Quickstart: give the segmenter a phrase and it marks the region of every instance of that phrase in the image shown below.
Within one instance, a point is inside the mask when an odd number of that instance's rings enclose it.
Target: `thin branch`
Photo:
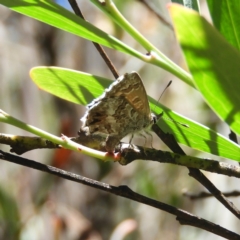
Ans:
[[[198,194],[194,194],[186,192],[185,193],[184,191],[183,196],[187,197],[192,200],[207,198],[212,197],[214,196],[210,193],[206,192],[199,192]],[[237,190],[229,192],[224,192],[224,194],[223,192],[224,196],[229,197],[239,197],[240,195],[240,191],[235,191]]]
[[[52,142],[48,140],[38,137],[23,136],[8,134],[1,134],[0,132],[0,144],[5,144],[10,146],[11,147],[10,152],[19,154],[20,155],[29,151],[37,149],[54,149],[59,148],[59,145]]]
[[[119,75],[115,67],[108,56],[107,55],[103,48],[102,48],[100,44],[93,42],[92,42],[103,59],[112,73],[116,80],[119,76]],[[80,17],[85,20],[85,19],[80,9],[75,0],[68,0],[72,8],[76,15]]]
[[[213,160],[194,157],[174,153],[170,152],[153,149],[145,148],[138,146],[132,145],[132,148],[124,147],[121,148],[121,156],[119,162],[120,164],[125,165],[137,160],[154,161],[161,163],[168,163],[187,167],[191,168],[198,169],[225,175],[228,176],[232,176],[240,178],[240,167],[236,165],[232,165],[228,163],[221,162]]]
[[[233,203],[226,198],[217,187],[215,187],[212,183],[200,170],[189,167],[188,168],[189,172],[189,176],[193,177],[198,181],[206,188],[207,188],[210,193],[217,199],[230,211],[239,219],[240,219],[240,211],[235,207]],[[164,133],[158,126],[159,125],[155,124],[151,127],[154,131],[170,149],[176,153],[182,154],[185,155],[184,151],[180,148],[173,135]]]
[[[155,7],[151,5],[152,4],[148,1],[144,0],[137,0],[140,2],[145,5],[148,9],[156,15],[156,17],[168,27],[172,30],[174,30],[172,24],[170,23],[162,16],[157,12]]]
[[[240,178],[240,167],[232,164],[221,162],[213,160],[194,157],[163,151],[150,148],[145,148],[138,146],[133,145],[130,149],[128,144],[121,143],[121,147],[116,148],[116,151],[121,151],[121,157],[119,161],[120,165],[126,165],[132,162],[137,160],[154,161],[161,163],[167,163],[189,167],[194,168],[225,175]],[[28,151],[38,149],[48,149],[59,148],[59,145],[45,139],[39,137],[19,136],[7,134],[0,134],[0,144],[5,144],[11,146],[10,152],[19,154],[20,155]],[[105,146],[100,143],[105,141],[105,137],[98,135],[87,135],[83,132],[78,132],[79,136],[77,137],[69,138],[73,141],[90,148],[101,151],[106,152]]]
[[[15,135],[9,134],[1,134],[0,132],[0,144],[3,144],[8,145],[11,147],[10,152],[20,155],[29,151],[39,149],[53,149],[60,148],[59,144],[56,144],[50,141],[40,137],[24,136]],[[101,142],[105,141],[105,138],[100,135],[90,135],[88,136],[83,132],[78,131],[78,135],[80,136],[69,138],[73,141],[80,144],[93,149],[98,150],[105,152],[107,150],[101,144]]]
[[[94,180],[69,172],[47,165],[24,158],[7,153],[0,150],[0,159],[1,159],[31,168],[52,174],[65,179],[76,182],[113,194],[141,203],[145,204],[164,211],[169,213],[175,215],[180,224],[185,225],[193,226],[213,233],[219,236],[223,237],[227,239],[240,240],[240,235],[239,235],[220,226],[182,210],[161,202],[148,198],[137,193],[133,191],[128,187],[123,185],[118,187],[114,186]]]

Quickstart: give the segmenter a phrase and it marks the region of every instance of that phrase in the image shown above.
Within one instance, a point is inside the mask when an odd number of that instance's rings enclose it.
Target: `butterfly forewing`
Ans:
[[[132,107],[143,114],[147,116],[149,116],[151,112],[150,113],[149,100],[148,102],[146,91],[143,84],[141,79],[139,75],[135,72],[128,74],[127,80],[126,79],[126,77],[123,81],[124,83],[124,81],[128,81],[126,84],[126,89],[123,93],[125,97],[129,102],[132,106]]]
[[[82,130],[86,131],[89,134],[101,134],[111,138],[114,142],[108,150],[113,151],[116,144],[118,144],[121,139],[130,133],[133,133],[139,131],[152,124],[152,116],[150,110],[146,92],[140,76],[135,72],[123,75],[110,85],[103,94],[88,105],[88,110],[82,119],[83,123]]]

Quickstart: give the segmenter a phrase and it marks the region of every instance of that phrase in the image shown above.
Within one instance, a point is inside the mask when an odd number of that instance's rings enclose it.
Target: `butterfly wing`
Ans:
[[[103,94],[87,106],[88,110],[82,119],[81,119],[83,123],[82,130],[86,131],[90,134],[101,134],[112,138],[115,142],[119,142],[124,137],[130,133],[133,133],[147,127],[152,121],[149,105],[145,89],[139,75],[135,72],[123,75],[113,82]]]
[[[148,98],[147,99],[147,94],[144,86],[140,77],[137,72],[133,72],[129,74],[127,73],[120,77],[112,84],[111,95],[118,96],[124,96],[129,103],[131,104],[134,109],[143,115],[149,116],[151,115]]]

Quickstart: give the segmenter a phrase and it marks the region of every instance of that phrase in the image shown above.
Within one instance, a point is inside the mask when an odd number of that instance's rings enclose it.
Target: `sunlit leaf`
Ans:
[[[219,117],[229,125],[232,130],[240,135],[240,69],[239,65],[240,59],[240,52],[230,45],[216,29],[196,12],[180,6],[181,5],[173,5],[169,8],[175,26],[177,37],[180,43],[188,65],[197,87],[210,107],[214,110]]]
[[[149,97],[151,108],[155,110],[158,113],[165,112],[158,122],[158,125],[167,133],[171,133],[174,135],[178,142],[186,145],[192,148],[205,152],[236,160],[240,160],[240,150],[239,146],[212,130],[200,124],[182,116],[176,113],[164,106],[156,102],[156,101]],[[108,87],[113,81],[101,77],[68,69],[52,67],[38,67],[32,69],[30,75],[33,80],[39,88],[59,97],[75,103],[85,105],[90,102],[95,98],[101,95],[107,86]],[[188,127],[183,126],[182,124],[188,125]]]

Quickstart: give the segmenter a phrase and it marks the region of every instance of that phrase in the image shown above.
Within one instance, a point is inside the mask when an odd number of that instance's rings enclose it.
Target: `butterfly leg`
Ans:
[[[153,148],[153,144],[152,146],[153,142],[153,137],[151,133],[147,131],[144,132],[149,136],[150,136],[151,140],[150,145],[151,143],[151,148]],[[146,145],[146,142],[145,143]],[[145,146],[145,145],[144,144],[144,146]]]
[[[145,148],[147,141],[147,139],[145,135],[141,133],[138,133],[138,137],[139,136],[144,138],[144,145],[143,145]]]
[[[147,138],[144,134],[140,133],[139,135],[143,137],[145,140],[143,147],[143,151],[145,155],[147,155],[146,152],[147,147],[146,146],[147,142]],[[152,134],[146,131],[144,131],[144,133],[151,136],[151,148],[153,148],[152,144],[153,140]]]
[[[144,140],[143,151],[146,156],[146,151],[145,150],[146,148],[147,138],[144,134],[140,133],[139,132],[139,136],[143,137],[145,141]]]
[[[131,137],[129,143],[129,148],[133,148],[132,141],[134,137],[134,134],[131,134]]]
[[[129,142],[129,144],[130,146],[133,139],[134,135],[134,134],[132,134]]]

